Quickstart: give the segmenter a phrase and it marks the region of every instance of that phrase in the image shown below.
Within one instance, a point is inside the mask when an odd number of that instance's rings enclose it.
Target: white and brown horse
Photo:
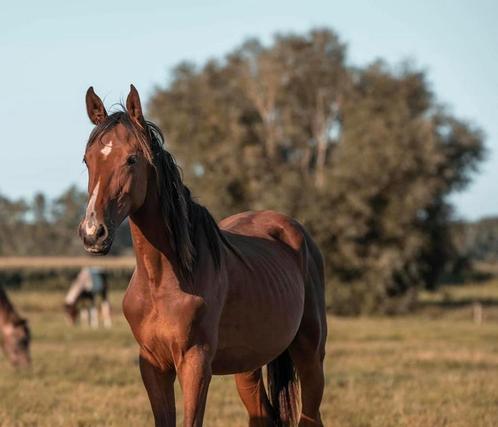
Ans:
[[[99,327],[99,311],[104,327],[110,328],[112,324],[110,303],[108,297],[108,286],[107,275],[102,269],[93,267],[85,267],[80,272],[72,284],[65,298],[64,307],[65,312],[70,323],[74,325],[79,321],[81,325],[89,325],[94,328]]]

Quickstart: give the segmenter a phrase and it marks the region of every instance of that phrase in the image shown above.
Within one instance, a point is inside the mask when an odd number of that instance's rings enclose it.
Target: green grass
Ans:
[[[498,318],[493,301],[498,301],[498,281],[486,284],[444,289],[437,294],[422,294],[424,306],[418,314],[406,317],[380,318],[330,318],[326,365],[326,390],[321,410],[325,426],[463,426],[495,426],[498,419],[498,329],[493,319]],[[120,312],[121,292],[112,293],[115,324],[112,330],[93,330],[68,327],[60,310],[64,295],[52,292],[11,292],[12,298],[23,314],[29,317],[33,333],[32,351],[34,363],[30,372],[16,372],[9,367],[4,358],[0,357],[0,426],[151,426],[152,418],[137,367],[137,347]],[[244,426],[248,423],[231,377],[215,377],[211,384],[205,422],[206,426]],[[467,303],[477,299],[486,300],[484,324],[473,324],[471,310]],[[181,422],[181,393],[177,390],[177,408]]]

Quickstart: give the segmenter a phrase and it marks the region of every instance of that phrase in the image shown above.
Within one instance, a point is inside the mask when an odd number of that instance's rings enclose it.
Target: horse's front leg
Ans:
[[[209,384],[211,379],[211,358],[208,352],[202,346],[194,346],[185,352],[182,357],[180,362],[177,366],[177,372],[183,392],[184,400],[184,427],[198,427],[202,426]]]
[[[176,427],[176,421],[175,402],[174,389],[175,373],[173,369],[163,372],[151,364],[144,358],[141,355],[139,361],[141,375],[149,398],[155,421],[155,427]]]

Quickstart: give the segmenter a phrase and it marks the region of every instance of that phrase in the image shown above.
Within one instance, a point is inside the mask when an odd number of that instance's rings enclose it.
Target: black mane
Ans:
[[[190,191],[183,183],[180,170],[173,157],[164,147],[164,138],[162,132],[154,123],[144,120],[143,126],[137,126],[126,110],[115,112],[109,115],[99,124],[94,129],[90,135],[87,148],[98,140],[107,132],[120,123],[136,136],[141,150],[149,162],[155,169],[161,207],[161,214],[170,236],[180,265],[181,273],[187,278],[193,273],[197,259],[199,237],[204,233],[216,268],[220,269],[221,259],[221,242],[225,240],[216,222],[206,208],[198,204],[192,199]]]

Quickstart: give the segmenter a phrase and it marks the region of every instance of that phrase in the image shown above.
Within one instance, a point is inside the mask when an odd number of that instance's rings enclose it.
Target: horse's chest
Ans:
[[[142,350],[152,355],[156,360],[160,360],[161,364],[175,359],[177,354],[181,353],[183,349],[188,348],[197,338],[200,334],[199,327],[199,318],[203,315],[205,303],[201,297],[182,293],[163,295],[155,297],[132,289],[131,292],[127,292],[123,301],[123,311],[133,333]]]

